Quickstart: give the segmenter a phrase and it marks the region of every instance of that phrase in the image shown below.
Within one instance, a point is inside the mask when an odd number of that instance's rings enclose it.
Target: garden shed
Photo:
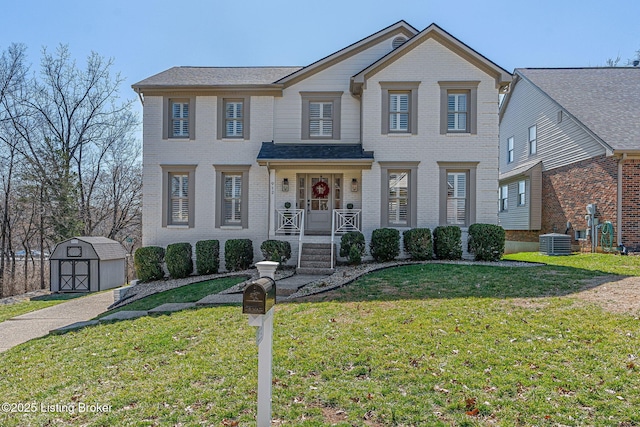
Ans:
[[[125,277],[126,259],[127,252],[119,242],[103,237],[75,237],[59,243],[55,247],[50,257],[50,291],[55,292],[88,292],[99,291],[122,286],[126,281]]]

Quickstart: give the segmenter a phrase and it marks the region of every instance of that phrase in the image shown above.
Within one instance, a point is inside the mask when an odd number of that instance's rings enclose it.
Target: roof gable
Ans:
[[[533,85],[563,109],[606,146],[621,151],[640,151],[640,104],[640,68],[634,67],[615,68],[611,67],[596,68],[517,69],[516,74]]]
[[[495,78],[496,82],[496,88],[500,88],[511,82],[512,78],[511,74],[462,42],[450,34],[434,23],[425,29],[402,45],[389,53],[360,72],[352,77],[351,88],[352,93],[357,94],[361,93],[362,87],[367,79],[394,62],[419,45],[429,39],[433,39]]]
[[[401,20],[392,25],[381,30],[342,49],[315,62],[286,77],[281,79],[276,83],[282,83],[287,87],[313,75],[329,67],[347,59],[356,54],[386,39],[396,36],[403,35],[410,39],[418,34],[418,30],[403,20]]]

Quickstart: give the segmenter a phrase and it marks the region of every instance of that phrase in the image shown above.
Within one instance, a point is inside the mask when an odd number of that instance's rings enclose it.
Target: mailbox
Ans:
[[[263,277],[249,284],[243,291],[243,314],[265,314],[272,308],[276,301],[276,287],[274,279]]]

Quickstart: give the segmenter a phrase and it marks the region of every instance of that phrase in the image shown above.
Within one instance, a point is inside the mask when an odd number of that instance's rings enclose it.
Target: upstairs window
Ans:
[[[381,133],[385,135],[392,134],[411,134],[416,135],[418,132],[418,89],[420,82],[408,82],[380,82],[382,98],[381,103],[382,116],[381,117]]]
[[[507,143],[507,163],[512,163],[514,160],[514,137],[509,137]]]
[[[468,92],[461,93],[449,91],[448,96],[447,125],[447,132],[469,132],[468,123]]]
[[[533,155],[537,153],[537,127],[536,125],[529,127],[529,155]]]
[[[171,137],[176,138],[189,138],[189,100],[172,100],[170,103],[171,109],[170,126]]]
[[[225,100],[225,138],[244,138],[244,123],[243,104],[243,100]]]
[[[309,102],[309,136],[312,138],[332,138],[333,132],[333,102]]]
[[[300,92],[302,100],[302,118],[301,137],[303,140],[316,139],[321,139],[340,140],[340,127],[341,99],[343,92]]]
[[[409,103],[410,93],[395,93],[389,92],[389,132],[409,132],[410,102]]]
[[[477,89],[479,85],[480,81],[438,81],[440,88],[440,134],[444,135],[447,134],[464,133],[477,134]]]
[[[247,140],[251,137],[249,135],[250,123],[250,96],[227,98],[223,96],[218,96],[217,109],[217,139],[232,139]]]

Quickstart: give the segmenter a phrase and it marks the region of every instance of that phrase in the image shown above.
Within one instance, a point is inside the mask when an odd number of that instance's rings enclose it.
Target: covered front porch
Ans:
[[[329,269],[334,269],[336,245],[340,235],[350,231],[361,231],[363,218],[362,205],[362,169],[370,169],[373,162],[373,153],[364,151],[360,144],[276,144],[272,143],[264,143],[257,159],[260,165],[268,167],[269,177],[269,239],[289,240],[297,260],[296,265],[301,268],[304,261],[302,248],[307,243],[306,252],[311,252],[309,265],[320,268],[324,264]],[[329,254],[321,254],[320,245],[325,245]],[[310,251],[312,244],[316,246]]]

